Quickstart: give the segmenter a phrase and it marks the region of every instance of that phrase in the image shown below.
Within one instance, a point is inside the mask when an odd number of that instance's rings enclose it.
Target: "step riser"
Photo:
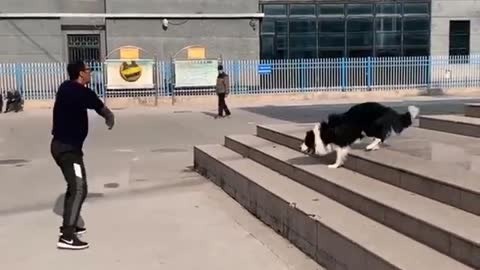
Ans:
[[[438,201],[480,216],[480,195],[470,191],[454,187],[424,176],[411,173],[358,157],[353,153],[348,156],[344,167],[351,170],[355,171],[370,177],[415,193]],[[261,127],[257,127],[257,135],[262,138],[290,148],[298,151],[302,141],[296,138],[289,137]],[[329,162],[334,162],[335,155],[323,158]]]
[[[408,236],[464,263],[480,268],[480,262],[473,258],[474,252],[480,253],[480,249],[471,243],[448,232],[442,230],[427,223],[406,215],[394,209],[385,206],[375,201],[345,189],[317,176],[311,174],[257,150],[244,145],[227,137],[225,139],[225,146],[233,150],[296,181],[366,216],[375,220]],[[325,166],[322,163],[318,166]]]
[[[336,233],[330,228],[310,217],[298,208],[290,206],[290,202],[286,201],[246,178],[213,157],[195,147],[194,152],[194,166],[197,171],[209,179],[224,190],[247,210],[288,240],[309,256],[328,269],[342,269],[347,270],[354,269],[399,270],[397,268],[368,251],[352,242],[348,239]]]
[[[480,118],[480,106],[465,106],[465,116],[471,117],[475,117]]]
[[[444,132],[461,135],[465,136],[476,137],[480,138],[480,126],[476,125],[470,125],[462,123],[458,123],[454,122],[420,117],[419,126],[421,128],[429,129]]]

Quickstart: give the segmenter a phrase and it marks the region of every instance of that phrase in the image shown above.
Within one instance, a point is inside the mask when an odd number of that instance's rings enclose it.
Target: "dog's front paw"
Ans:
[[[329,167],[327,168],[334,169],[338,168],[341,166],[337,164],[332,164],[327,166]]]
[[[374,145],[376,146],[367,146],[365,150],[368,151],[375,151],[380,149],[380,146],[378,145]]]

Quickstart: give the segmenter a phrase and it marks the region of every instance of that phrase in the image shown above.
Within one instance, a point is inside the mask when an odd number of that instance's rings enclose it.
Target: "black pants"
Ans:
[[[83,154],[82,150],[70,145],[53,140],[52,139],[51,148],[51,153],[56,163],[60,168],[67,183],[67,186],[64,203],[62,233],[64,237],[69,238],[73,237],[76,225],[78,221],[82,207],[88,192],[86,172],[83,160]]]
[[[225,93],[219,93],[218,96],[218,114],[219,116],[223,116],[223,112],[225,112],[227,116],[231,114],[226,104],[225,99]]]

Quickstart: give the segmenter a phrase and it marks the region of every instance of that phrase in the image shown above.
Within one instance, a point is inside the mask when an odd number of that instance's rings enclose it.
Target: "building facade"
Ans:
[[[168,60],[184,47],[191,45],[201,45],[207,48],[207,56],[228,58],[255,59],[259,58],[259,30],[258,21],[251,22],[251,19],[170,19],[168,29],[162,29],[162,19],[141,19],[63,18],[59,19],[26,18],[22,19],[0,19],[0,40],[5,45],[0,47],[0,62],[38,62],[67,61],[79,58],[90,60],[102,59],[111,51],[121,46],[130,45],[138,46],[161,60]],[[258,13],[258,0],[230,1],[228,6],[221,0],[209,0],[203,1],[191,0],[66,0],[1,0],[0,5],[0,13],[159,13],[173,13],[192,14],[213,13],[217,14],[244,13]]]
[[[110,51],[125,45],[139,46],[162,60],[168,60],[184,47],[191,45],[201,45],[206,47],[208,57],[221,57],[225,59],[277,59],[398,56],[451,55],[479,54],[480,36],[480,2],[472,0],[257,0],[228,1],[216,0],[34,0],[1,0],[0,13],[119,13],[186,13],[191,14],[214,13],[222,14],[241,13],[264,13],[264,18],[260,20],[244,18],[238,19],[170,19],[168,29],[163,28],[161,19],[132,18],[128,19],[76,18],[42,18],[0,19],[0,62],[63,62],[77,59],[92,60],[103,60]]]
[[[329,2],[277,4],[266,3],[262,5],[263,12],[267,15],[262,24],[261,42],[262,56],[266,58],[322,58],[390,56],[419,56],[428,55],[430,44],[430,1],[418,1],[362,2],[354,1],[333,3]]]

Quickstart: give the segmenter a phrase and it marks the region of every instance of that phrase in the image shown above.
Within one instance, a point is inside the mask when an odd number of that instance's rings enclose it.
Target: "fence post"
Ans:
[[[347,67],[346,58],[344,57],[342,58],[341,59],[341,87],[342,91],[346,91],[347,83]]]
[[[239,60],[234,60],[233,63],[234,86],[233,89],[232,94],[237,94],[237,96],[240,92],[240,64]]]
[[[24,99],[28,98],[24,96],[24,67],[22,63],[16,63],[15,66],[15,75],[16,85],[16,89],[11,89],[14,90],[18,90]]]
[[[173,70],[173,63],[171,62],[166,62],[165,67],[166,77],[167,83],[168,87],[167,85],[168,96],[172,96],[174,94],[173,91],[173,86],[174,80],[173,73],[172,68]]]
[[[432,86],[432,76],[433,76],[432,72],[433,60],[431,54],[427,59],[428,70],[427,87],[428,90],[431,90]]]
[[[154,58],[154,62],[155,80],[155,97],[154,104],[156,108],[158,105],[159,94],[160,88],[160,64],[159,66],[160,62],[155,56]]]
[[[175,68],[175,63],[173,57],[170,61],[170,68],[169,72],[170,78],[169,76],[170,80],[171,96],[172,105],[175,105]]]
[[[102,81],[103,97],[104,103],[107,104],[108,100],[108,79],[108,73],[109,63],[107,59],[106,58],[103,62],[102,60]]]
[[[301,85],[301,90],[303,93],[306,89],[306,70],[305,59],[302,58],[300,63],[300,67]]]
[[[367,85],[368,91],[371,91],[372,85],[372,69],[371,56],[367,57]]]
[[[106,88],[107,84],[105,72],[106,72],[105,65],[105,63],[101,61],[98,62],[98,63],[100,79],[100,86],[99,93],[102,98],[105,98],[106,92]]]

